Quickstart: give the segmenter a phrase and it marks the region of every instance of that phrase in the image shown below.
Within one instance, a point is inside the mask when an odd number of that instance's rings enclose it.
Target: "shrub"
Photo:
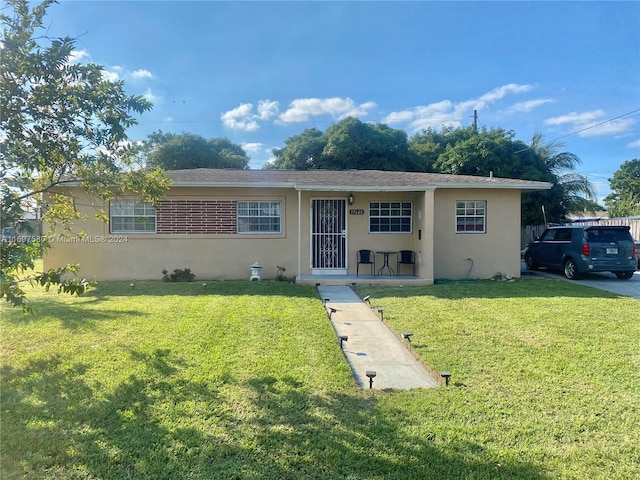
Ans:
[[[285,281],[288,279],[287,278],[284,274],[284,273],[286,270],[286,268],[285,267],[277,266],[277,270],[278,269],[276,277],[278,281]]]
[[[183,269],[175,269],[170,275],[166,269],[162,269],[163,276],[162,280],[169,282],[192,282],[195,278],[195,274],[192,273],[189,268]]]

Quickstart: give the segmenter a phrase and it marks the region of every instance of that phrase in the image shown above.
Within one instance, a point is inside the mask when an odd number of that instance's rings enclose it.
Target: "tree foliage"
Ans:
[[[285,147],[273,150],[275,160],[266,168],[279,169],[294,169],[298,170],[323,169],[345,170],[350,169],[372,169],[390,171],[417,171],[420,167],[417,156],[409,147],[406,133],[401,130],[391,129],[387,125],[364,123],[357,119],[348,117],[332,125],[324,132],[315,129],[308,129],[299,134],[285,140]]]
[[[45,14],[53,1],[47,0],[33,7],[25,0],[8,0],[0,17],[2,28],[2,53],[0,61],[0,169],[2,207],[0,221],[3,227],[19,225],[28,210],[44,211],[43,218],[52,225],[69,230],[70,222],[79,216],[65,187],[74,184],[106,201],[124,192],[137,192],[145,201],[161,198],[169,183],[159,171],[145,172],[135,166],[133,152],[128,145],[126,129],[136,123],[135,115],[148,111],[152,106],[144,97],[126,95],[123,81],[111,82],[104,77],[102,67],[94,64],[81,64],[71,61],[76,40],[71,37],[47,39],[43,26]],[[34,260],[49,246],[41,237],[26,242],[9,238],[1,243],[0,297],[29,311],[28,301],[22,286],[24,272],[33,268]],[[67,266],[40,274],[30,279],[44,286],[58,285],[60,290],[67,293],[82,293],[87,286],[87,282],[77,278],[77,266]],[[102,219],[107,213],[98,209],[96,215]]]
[[[176,134],[159,132],[150,134],[142,149],[146,162],[147,168],[158,168],[164,170],[191,169],[200,168],[233,168],[244,169],[248,168],[249,158],[241,146],[233,143],[227,138],[214,138],[208,140],[201,136],[188,133]]]
[[[609,180],[612,193],[604,199],[610,217],[619,217],[640,215],[640,159],[633,159],[623,163],[620,167]]]
[[[446,126],[439,130],[427,129],[407,139],[405,131],[392,129],[382,124],[369,124],[353,118],[346,118],[328,127],[325,132],[315,129],[309,129],[287,139],[284,147],[273,151],[275,160],[265,168],[306,170],[311,169],[372,169],[406,171],[420,171],[464,175],[490,176],[548,182],[553,185],[550,190],[522,193],[522,224],[537,224],[561,221],[568,213],[580,211],[593,206],[593,188],[586,177],[573,170],[581,163],[577,155],[564,151],[561,143],[545,143],[543,135],[535,134],[530,144],[515,139],[515,132],[497,128],[493,129],[466,127],[459,128]]]
[[[409,145],[421,158],[424,170],[441,173],[488,176],[492,174],[499,177],[551,182],[554,186],[548,191],[522,193],[522,224],[533,224],[559,221],[571,212],[582,210],[586,202],[593,197],[593,189],[587,178],[573,171],[581,160],[575,155],[564,151],[561,144],[553,143],[545,143],[543,135],[535,134],[530,145],[514,139],[515,133],[498,128],[476,130],[472,127],[457,128],[444,126],[440,131],[428,129],[409,138]],[[545,207],[544,214],[541,206]]]

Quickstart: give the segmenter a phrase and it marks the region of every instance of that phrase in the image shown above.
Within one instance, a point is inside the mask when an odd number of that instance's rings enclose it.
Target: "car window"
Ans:
[[[554,229],[545,231],[539,241],[571,241],[571,229]]]
[[[572,234],[572,230],[570,229],[560,229],[562,230],[557,230],[557,235],[556,233],[555,240],[558,241],[571,241]]]
[[[543,234],[540,239],[541,242],[554,240],[553,239],[555,238],[556,230],[546,230]]]
[[[603,228],[596,229],[591,229],[587,230],[587,242],[606,242],[627,241],[631,241],[630,232],[625,229]]]

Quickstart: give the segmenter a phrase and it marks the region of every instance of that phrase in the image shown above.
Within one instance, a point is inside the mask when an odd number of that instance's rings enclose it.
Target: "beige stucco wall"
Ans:
[[[435,278],[449,279],[480,278],[489,278],[499,272],[519,278],[521,269],[520,254],[520,202],[521,194],[519,190],[468,190],[440,189],[435,192],[434,274]],[[462,200],[487,200],[486,210],[487,218],[486,233],[455,233],[455,211],[456,201]]]
[[[292,190],[270,189],[195,189],[173,188],[165,199],[196,200],[282,200],[283,216],[283,233],[278,235],[207,235],[109,234],[109,224],[93,218],[98,207],[108,208],[94,199],[88,199],[80,192],[73,192],[78,195],[77,208],[87,219],[76,223],[74,232],[84,231],[86,235],[83,240],[72,243],[58,239],[55,235],[50,235],[52,248],[44,255],[44,268],[60,267],[68,263],[80,263],[80,276],[102,280],[161,279],[163,268],[170,272],[177,268],[190,268],[198,279],[248,279],[251,273],[249,266],[258,260],[263,266],[263,277],[275,278],[278,265],[286,267],[285,275],[292,276],[295,271],[297,244],[297,194]]]
[[[101,280],[128,280],[161,279],[163,269],[190,268],[199,279],[248,279],[251,273],[249,266],[257,260],[262,264],[262,278],[275,278],[278,266],[286,267],[286,276],[311,274],[311,239],[310,230],[311,200],[329,198],[347,199],[348,192],[298,192],[291,189],[251,189],[171,188],[166,200],[281,200],[283,211],[283,233],[278,235],[235,234],[229,235],[109,234],[109,224],[93,219],[99,207],[108,210],[105,205],[77,191],[76,207],[87,218],[76,224],[74,231],[87,234],[82,240],[71,243],[50,235],[52,248],[44,257],[44,268],[58,267],[69,263],[80,263],[81,276]],[[405,249],[417,251],[416,275],[431,281],[435,278],[463,279],[467,274],[471,263],[466,258],[473,258],[474,264],[470,276],[475,279],[489,277],[500,271],[518,277],[520,269],[519,252],[520,192],[492,190],[438,190],[422,192],[354,192],[355,203],[347,206],[347,266],[349,274],[356,274],[356,251],[362,249],[399,251]],[[409,233],[368,233],[368,208],[371,201],[413,201],[413,231]],[[487,200],[487,234],[455,234],[455,204],[456,200]],[[364,210],[364,215],[349,214],[349,210]],[[382,265],[382,256],[377,256],[377,269]],[[390,256],[391,266],[395,269],[395,255]],[[300,227],[298,227],[298,208],[301,204]]]

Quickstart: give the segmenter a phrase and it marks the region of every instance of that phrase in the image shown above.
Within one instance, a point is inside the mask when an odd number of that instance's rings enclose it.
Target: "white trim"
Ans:
[[[346,268],[344,269],[311,269],[311,275],[347,275],[347,270]]]

